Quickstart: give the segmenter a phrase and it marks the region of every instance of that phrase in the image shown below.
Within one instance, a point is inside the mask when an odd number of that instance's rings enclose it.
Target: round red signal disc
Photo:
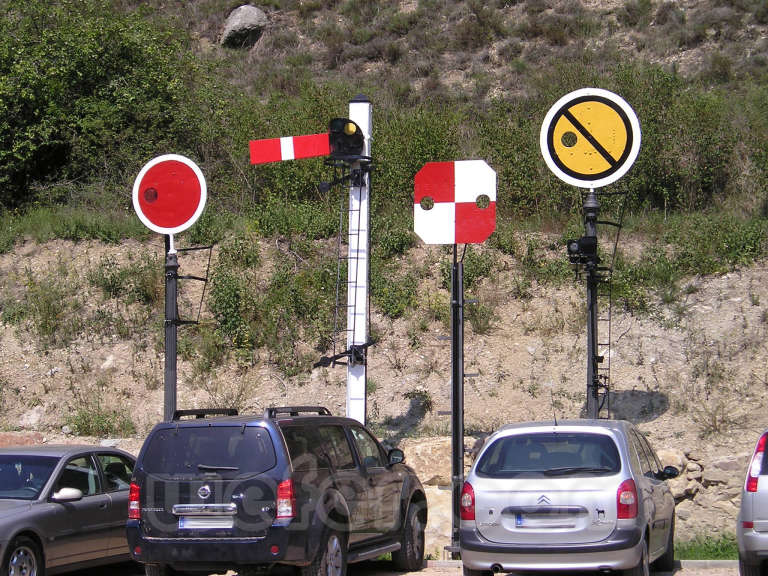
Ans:
[[[170,154],[154,158],[144,166],[135,180],[133,188],[133,202],[134,208],[141,221],[151,230],[161,234],[174,234],[187,229],[198,219],[204,209],[207,196],[206,182],[202,173],[196,164],[184,156]]]

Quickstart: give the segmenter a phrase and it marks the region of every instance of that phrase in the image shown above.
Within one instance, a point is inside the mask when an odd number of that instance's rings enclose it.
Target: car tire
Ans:
[[[24,536],[19,536],[13,540],[7,548],[7,552],[2,565],[2,576],[44,576],[44,565],[40,546],[31,538]]]
[[[655,571],[670,572],[674,570],[674,543],[675,521],[674,516],[673,516],[670,529],[668,534],[666,551],[652,564]]]
[[[641,542],[641,556],[640,560],[636,566],[630,569],[623,571],[624,576],[649,576],[650,570],[648,548],[647,543],[644,538]]]
[[[489,576],[493,573],[490,571],[475,570],[462,565],[463,572],[463,576]]]
[[[739,558],[739,562],[738,567],[740,576],[761,576],[765,573],[762,569],[762,563],[754,564],[750,564]]]
[[[301,576],[346,576],[347,564],[347,545],[345,536],[337,531],[326,529],[322,538],[320,547],[316,555],[311,564],[301,567],[299,571]]]
[[[408,507],[405,517],[405,521],[401,531],[400,541],[401,547],[399,550],[392,552],[392,560],[396,569],[404,571],[419,571],[423,566],[424,562],[425,540],[425,528],[424,524],[421,520],[423,505],[411,501]]]

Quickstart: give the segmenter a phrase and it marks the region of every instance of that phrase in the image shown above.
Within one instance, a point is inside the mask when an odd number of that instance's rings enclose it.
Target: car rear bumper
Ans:
[[[748,564],[757,564],[768,558],[768,532],[758,532],[753,529],[745,529],[740,527],[737,536],[739,555],[740,559]]]
[[[615,570],[632,568],[640,562],[642,549],[642,532],[638,529],[617,529],[607,538],[599,542],[574,545],[523,545],[494,543],[485,539],[474,529],[463,528],[460,532],[461,555],[463,564],[474,570],[490,570],[498,564],[503,572],[522,570]]]
[[[272,526],[267,537],[239,538],[156,538],[143,536],[139,522],[129,520],[127,526],[127,537],[131,558],[139,563],[168,565],[181,570],[214,570],[236,566],[269,565],[277,563],[302,564],[306,556],[306,539],[298,531],[291,531],[285,527]]]

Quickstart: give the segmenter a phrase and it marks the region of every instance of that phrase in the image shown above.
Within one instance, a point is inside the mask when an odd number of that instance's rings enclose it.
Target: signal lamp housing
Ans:
[[[346,118],[332,118],[329,124],[329,138],[331,153],[331,157],[339,159],[348,159],[361,156],[363,150],[365,138],[359,126],[354,122]]]

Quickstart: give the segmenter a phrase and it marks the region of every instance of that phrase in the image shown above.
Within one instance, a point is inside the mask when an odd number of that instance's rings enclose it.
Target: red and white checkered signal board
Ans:
[[[427,163],[415,176],[414,197],[414,232],[427,244],[481,243],[486,240],[495,229],[496,219],[496,173],[485,161],[479,160],[438,162]]]

